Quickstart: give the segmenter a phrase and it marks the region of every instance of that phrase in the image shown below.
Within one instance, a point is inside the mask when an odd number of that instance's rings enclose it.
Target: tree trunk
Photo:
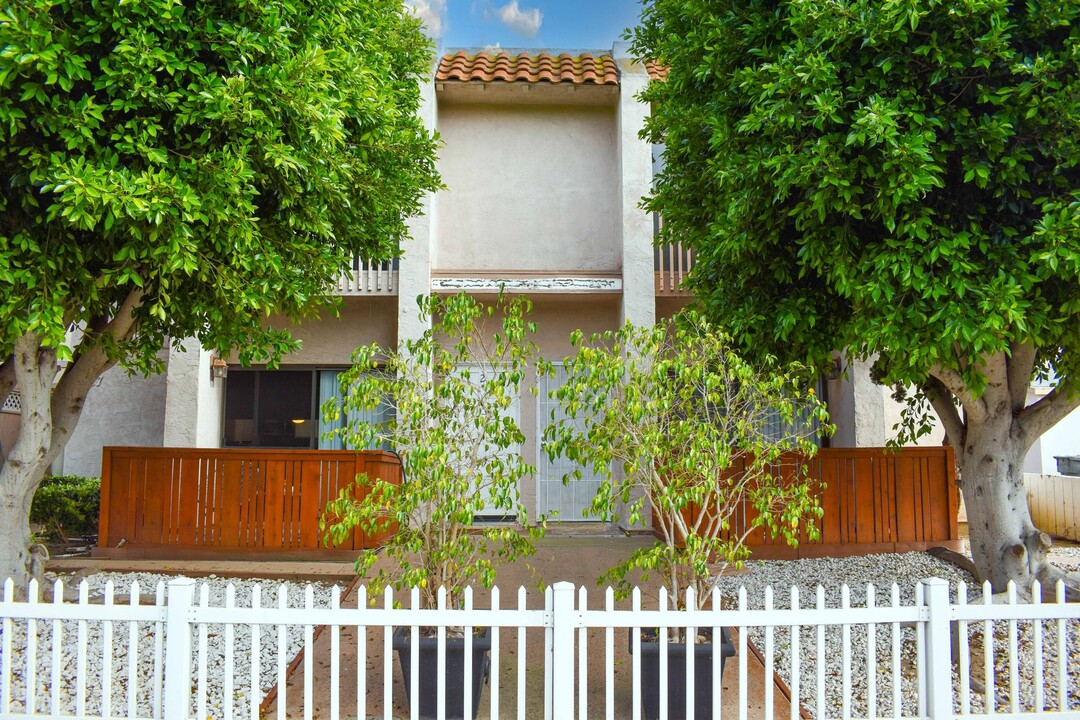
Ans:
[[[97,347],[88,350],[61,372],[55,349],[42,346],[40,337],[30,334],[16,340],[13,355],[16,383],[21,395],[22,410],[19,435],[0,468],[0,580],[11,577],[17,588],[24,588],[31,578],[41,578],[47,556],[42,546],[33,545],[29,527],[29,511],[35,492],[75,428],[91,385],[103,371],[114,364]]]
[[[1033,581],[1038,579],[1051,594],[1057,580],[1064,576],[1049,564],[1047,554],[1051,539],[1032,525],[1023,476],[1023,465],[1028,446],[1009,411],[987,416],[980,424],[969,422],[963,448],[958,452],[962,491],[967,510],[972,558],[983,580],[989,580],[995,593],[1005,591],[1010,580],[1015,581],[1021,591],[1030,591]]]
[[[24,588],[32,577],[40,578],[43,569],[40,554],[32,550],[29,523],[29,510],[35,492],[57,453],[53,448],[52,394],[55,377],[58,371],[55,350],[41,347],[39,337],[27,334],[16,342],[13,354],[16,380],[21,396],[22,409],[19,435],[0,469],[0,578],[12,578],[17,588]]]
[[[40,579],[44,569],[42,551],[33,546],[29,525],[29,510],[33,495],[41,478],[31,478],[29,473],[19,473],[20,477],[16,477],[16,473],[8,471],[9,463],[0,472],[0,577],[13,579],[16,588],[22,591],[33,576]]]

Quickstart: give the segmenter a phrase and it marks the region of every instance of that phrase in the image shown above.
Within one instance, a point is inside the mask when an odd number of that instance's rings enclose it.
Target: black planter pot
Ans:
[[[654,634],[645,631],[641,643],[641,695],[645,720],[657,720],[660,716],[660,645]],[[686,716],[686,643],[667,642],[667,649],[667,717],[672,720],[683,720]],[[694,720],[712,720],[712,701],[714,689],[712,684],[713,654],[713,641],[694,644]],[[735,648],[725,627],[721,636],[721,644],[717,652],[719,658],[721,675],[727,658],[735,656]],[[711,629],[701,629],[701,634],[711,634]]]
[[[472,643],[472,712],[466,716],[464,709],[464,638],[449,638],[445,640],[445,710],[447,720],[476,719],[480,706],[480,697],[489,667],[488,656],[491,644],[488,628],[483,628],[483,635],[474,636]],[[418,641],[419,653],[419,716],[425,720],[437,718],[438,666],[438,651],[437,638],[421,636]],[[405,685],[405,690],[411,704],[418,701],[411,697],[411,664],[412,644],[410,628],[402,627],[395,630],[392,643],[399,660]]]

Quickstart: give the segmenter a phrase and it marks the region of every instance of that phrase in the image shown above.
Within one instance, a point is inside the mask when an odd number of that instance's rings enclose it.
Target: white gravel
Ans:
[[[136,625],[136,678],[135,709],[140,717],[150,717],[154,693],[155,645],[159,630],[154,623],[112,623],[111,687],[104,686],[104,622],[88,622],[87,627],[87,668],[89,676],[85,686],[85,714],[102,716],[105,702],[110,701],[114,714],[125,715],[131,701],[128,691],[129,657],[132,651],[129,641],[130,627]],[[79,622],[62,621],[60,659],[60,708],[52,708],[53,621],[37,621],[35,676],[33,680],[37,713],[48,711],[53,715],[73,713],[76,707],[77,640]],[[228,579],[211,576],[197,580],[195,599],[198,604],[202,586],[208,589],[210,606],[224,606],[227,584],[235,586],[235,607],[251,608],[252,588],[261,586],[260,607],[278,606],[279,580]],[[160,582],[162,591],[172,575],[100,573],[87,577],[92,602],[101,602],[108,582],[112,581],[118,604],[127,603],[135,581],[144,604],[154,604]],[[222,626],[209,625],[207,635],[207,712],[214,718],[223,714],[225,634]],[[234,717],[249,716],[251,626],[236,625],[233,657]],[[12,712],[23,712],[26,708],[27,661],[29,657],[26,620],[12,623]],[[278,636],[276,627],[260,627],[260,686],[264,692],[277,682]],[[291,660],[304,644],[304,626],[289,626],[286,631],[286,663]],[[285,582],[288,607],[304,607],[306,584]],[[315,607],[330,607],[331,585],[313,584]],[[191,678],[197,679],[199,636],[195,633]]]
[[[763,609],[765,586],[772,586],[774,608],[790,608],[790,586],[798,586],[801,608],[815,604],[817,585],[824,587],[827,607],[840,607],[841,587],[848,584],[851,607],[866,607],[867,584],[874,584],[876,606],[891,604],[892,583],[899,585],[900,605],[914,605],[917,582],[933,576],[948,580],[954,599],[959,582],[967,582],[969,603],[981,598],[981,590],[970,587],[974,579],[964,571],[924,553],[913,552],[833,559],[827,558],[790,561],[759,561],[746,564],[747,574],[721,578],[720,586],[725,596],[734,597],[741,585],[746,588],[749,608]],[[837,625],[826,628],[824,646],[818,647],[816,629],[802,628],[799,633],[800,653],[800,703],[815,717],[820,704],[824,711],[821,717],[841,717],[847,697],[852,718],[868,716],[869,675],[874,672],[878,716],[894,716],[893,625],[875,627],[875,656],[868,662],[868,627],[850,624],[849,687],[845,689],[843,628]],[[1046,709],[1058,708],[1058,622],[1042,622],[1043,679],[1034,677],[1033,622],[1015,623],[1019,651],[1015,681],[1011,672],[1009,622],[992,623],[997,712],[1008,712],[1012,706],[1013,688],[1021,711],[1034,709],[1036,687],[1041,687]],[[904,717],[919,716],[917,646],[914,627],[899,628],[900,706]],[[1080,621],[1062,622],[1066,629],[1066,708],[1080,710]],[[968,628],[972,675],[970,697],[971,712],[983,713],[987,710],[981,682],[984,678],[983,622]],[[791,628],[774,629],[775,671],[791,686]],[[766,630],[752,627],[748,636],[764,651]],[[824,666],[825,685],[823,697],[818,697],[818,659]],[[952,668],[954,688],[961,686],[957,667]],[[961,695],[956,693],[956,712],[961,712]]]

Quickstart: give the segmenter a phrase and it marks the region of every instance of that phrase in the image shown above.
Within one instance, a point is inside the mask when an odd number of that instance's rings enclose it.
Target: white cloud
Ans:
[[[498,9],[498,17],[505,26],[517,34],[527,37],[536,36],[542,24],[542,12],[537,8],[523,10],[519,7],[518,0],[511,0],[507,4]]]
[[[420,18],[428,32],[434,38],[440,38],[443,34],[445,28],[447,12],[446,7],[446,0],[406,0],[406,5],[416,16]]]

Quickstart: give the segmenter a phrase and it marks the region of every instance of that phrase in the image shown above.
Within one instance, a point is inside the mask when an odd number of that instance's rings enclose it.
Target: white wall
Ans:
[[[1045,433],[1033,444],[1026,457],[1024,471],[1030,473],[1053,475],[1057,474],[1057,464],[1054,456],[1073,456],[1080,455],[1080,408],[1067,416]],[[1029,405],[1041,399],[1050,389],[1037,387],[1029,389],[1027,401]]]
[[[647,85],[650,79],[643,65],[630,57],[626,43],[616,43],[614,50],[621,74],[618,113],[618,164],[621,181],[619,197],[620,233],[623,279],[622,319],[643,326],[654,325],[656,318],[654,285],[653,216],[641,207],[642,199],[650,194],[654,170],[653,147],[640,137],[649,113],[649,107],[637,98]]]
[[[835,380],[827,381],[827,395],[831,422],[837,426],[837,430],[831,440],[832,447],[881,447],[896,437],[894,426],[900,422],[904,405],[893,399],[893,389],[877,384],[871,379],[870,372],[873,360],[864,361],[843,359],[844,374]],[[940,446],[944,438],[944,433],[935,415],[931,412],[933,429],[914,444],[922,446]]]
[[[161,446],[163,442],[166,388],[166,377],[164,373],[150,377],[130,376],[123,368],[113,367],[101,375],[91,388],[77,426],[62,455],[62,462],[54,466],[54,471],[95,477],[100,476],[102,451],[103,446]]]
[[[202,348],[199,342],[193,339],[188,339],[181,343],[175,343],[170,347],[165,408],[163,445],[167,447],[188,447],[215,448],[220,446],[222,432],[221,423],[224,382],[212,380],[210,374],[212,351]]]
[[[621,222],[615,130],[616,113],[614,107],[472,104],[439,104],[438,128],[446,147],[441,150],[440,171],[447,190],[437,194],[438,218],[434,268],[439,271],[468,270],[544,270],[617,271],[621,269]]]

